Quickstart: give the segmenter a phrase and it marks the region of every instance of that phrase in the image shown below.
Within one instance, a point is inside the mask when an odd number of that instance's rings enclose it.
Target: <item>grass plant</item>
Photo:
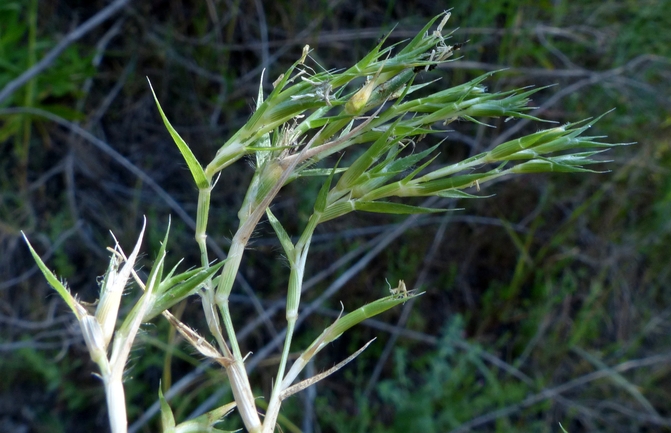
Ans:
[[[466,121],[486,125],[487,118],[542,120],[530,115],[530,97],[540,88],[488,93],[485,83],[494,71],[454,87],[432,91],[432,82],[419,82],[437,66],[454,60],[460,46],[441,33],[451,14],[446,12],[434,18],[410,41],[386,46],[384,37],[367,55],[347,70],[324,70],[311,59],[308,45],[301,56],[285,73],[276,78],[268,95],[260,84],[255,109],[249,120],[220,147],[211,161],[202,164],[165,115],[158,97],[153,94],[160,116],[183,157],[198,190],[195,238],[200,254],[200,263],[167,268],[169,229],[149,273],[143,279],[134,269],[142,244],[144,225],[131,254],[125,254],[119,243],[109,249],[111,257],[95,309],[76,298],[28,245],[44,276],[78,318],[90,356],[97,365],[105,390],[112,433],[126,433],[128,424],[123,378],[130,351],[141,326],[161,315],[202,355],[225,369],[234,399],[199,417],[178,422],[159,388],[163,432],[218,431],[217,422],[235,408],[247,432],[266,433],[275,432],[283,401],[335,372],[360,354],[370,342],[330,369],[298,382],[308,363],[325,347],[355,325],[422,295],[406,287],[402,278],[390,284],[388,295],[341,315],[311,343],[297,350],[292,344],[299,314],[310,245],[317,226],[356,211],[404,215],[445,212],[452,209],[431,208],[411,200],[424,197],[463,199],[481,198],[480,189],[495,179],[529,173],[598,173],[588,166],[604,162],[598,154],[614,146],[586,133],[599,118],[550,127],[500,144],[491,149],[451,164],[435,164],[441,143],[426,145],[432,135],[445,133],[451,122]],[[250,240],[262,219],[266,218],[279,240],[288,266],[286,325],[278,368],[261,417],[259,400],[249,379],[230,305],[231,293]],[[225,260],[214,262],[207,239],[212,192],[226,187],[225,169],[245,157],[253,161],[254,172],[237,215],[239,220]],[[320,180],[321,186],[313,192],[312,212],[299,233],[290,234],[271,206],[282,187],[306,177]],[[200,299],[208,333],[199,332],[169,310],[192,295]],[[131,279],[143,293],[129,310],[121,308],[122,295]],[[291,362],[291,352],[299,350],[300,355]]]

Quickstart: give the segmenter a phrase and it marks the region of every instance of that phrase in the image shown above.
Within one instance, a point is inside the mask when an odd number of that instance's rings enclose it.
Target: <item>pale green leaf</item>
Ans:
[[[267,217],[277,236],[283,248],[286,255],[289,260],[293,260],[294,252],[294,246],[292,241],[290,237],[287,233],[282,225],[272,212],[269,207],[265,209]]]
[[[445,212],[445,209],[439,209],[414,206],[399,203],[381,202],[373,201],[375,202],[355,201],[354,204],[355,210],[367,212],[404,215],[411,214],[434,213]]]
[[[303,169],[298,172],[300,177],[319,177],[328,176],[334,172],[334,169],[330,168],[316,168],[314,169]],[[335,169],[335,174],[344,173],[348,168],[344,167],[345,168],[337,168]]]
[[[190,171],[198,188],[208,188],[210,184],[205,174],[204,170],[189,147],[170,123],[165,114],[149,81],[150,88],[156,104],[164,124],[173,139],[179,150],[185,160]]]
[[[169,405],[164,397],[161,384],[159,382],[159,392],[158,390],[160,406],[161,414],[161,418],[163,433],[175,433],[175,421],[173,413]]]
[[[172,285],[165,284],[165,282],[161,282],[158,288],[161,293],[157,293],[153,305],[146,311],[143,321],[147,322],[184,299],[196,293],[203,283],[214,275],[225,264],[225,260],[214,265],[204,268],[200,268],[186,272],[177,276],[170,278],[170,281],[180,281],[179,283]]]
[[[84,308],[78,303],[74,297],[66,287],[56,276],[52,271],[50,271],[33,248],[25,234],[22,231],[22,234],[36,263],[48,282],[59,294],[74,313],[78,320],[81,319],[86,312]]]
[[[323,343],[327,343],[334,340],[347,330],[365,320],[376,316],[394,307],[422,294],[422,293],[417,294],[410,293],[403,295],[393,295],[382,298],[365,305],[350,313],[340,318],[332,325],[324,331],[325,335],[322,339]]]
[[[489,198],[495,196],[493,195],[481,196],[470,194],[460,190],[447,190],[441,191],[434,195],[445,198],[464,199],[472,199]]]
[[[429,21],[423,29],[419,31],[417,35],[400,51],[398,55],[403,55],[408,53],[421,46],[425,39],[426,39],[430,29],[434,24],[438,18],[442,18],[445,14],[439,14]]]
[[[233,433],[231,432],[212,427],[232,411],[236,406],[236,402],[231,402],[195,418],[181,423],[176,428],[175,433]]]

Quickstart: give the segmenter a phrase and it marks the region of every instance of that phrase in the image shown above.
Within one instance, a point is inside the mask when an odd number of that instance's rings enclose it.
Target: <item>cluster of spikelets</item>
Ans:
[[[175,268],[165,273],[167,234],[147,279],[143,282],[133,271],[142,236],[128,258],[117,244],[114,249],[94,315],[86,310],[30,248],[49,283],[59,292],[78,318],[92,359],[98,364],[107,395],[112,433],[123,433],[127,427],[122,377],[128,354],[140,325],[162,314],[204,356],[225,367],[235,400],[198,418],[176,425],[171,409],[159,392],[164,432],[219,431],[213,425],[236,406],[247,431],[269,433],[275,429],[281,403],[286,398],[334,372],[355,357],[364,347],[334,368],[302,382],[294,383],[305,366],[320,350],[350,328],[419,294],[407,290],[402,282],[386,296],[340,317],[300,354],[291,367],[287,365],[300,302],[305,266],[312,235],[318,225],[355,211],[401,214],[441,212],[445,209],[426,208],[387,200],[394,197],[423,197],[476,198],[465,190],[499,177],[513,174],[547,172],[588,172],[586,165],[603,162],[592,157],[612,145],[596,141],[599,137],[581,136],[596,120],[551,128],[511,141],[447,167],[433,164],[438,146],[415,152],[421,139],[436,132],[444,132],[443,126],[458,119],[477,122],[484,117],[527,118],[529,96],[539,89],[488,93],[482,83],[492,74],[487,74],[467,83],[417,97],[429,83],[414,84],[416,76],[450,60],[460,45],[449,45],[442,31],[449,17],[449,12],[435,18],[413,39],[403,46],[396,44],[383,48],[384,40],[354,66],[344,71],[316,71],[307,65],[310,47],[306,47],[301,58],[273,83],[273,89],[267,97],[260,86],[255,113],[224,145],[207,165],[202,165],[168,120],[156,99],[160,115],[186,162],[199,190],[195,239],[201,252],[201,265],[179,275]],[[263,422],[257,409],[236,336],[228,300],[250,235],[265,214],[276,233],[290,265],[286,312],[287,328],[280,362]],[[249,154],[255,156],[255,171],[238,215],[240,224],[232,239],[227,259],[214,265],[209,256],[207,233],[210,197],[223,169]],[[283,186],[303,176],[322,176],[322,188],[315,192],[314,210],[296,243],[268,207]],[[210,335],[205,337],[171,315],[168,309],[188,296],[199,295]],[[122,291],[132,276],[144,292],[126,318],[117,318]],[[361,148],[360,155],[345,168],[327,158],[349,148]],[[429,31],[437,21],[437,30]]]

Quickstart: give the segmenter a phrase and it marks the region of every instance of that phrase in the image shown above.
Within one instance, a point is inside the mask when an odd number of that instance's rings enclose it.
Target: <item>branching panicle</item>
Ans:
[[[176,267],[164,276],[168,233],[145,282],[134,271],[144,228],[131,255],[126,258],[118,243],[101,287],[100,304],[92,317],[30,248],[43,274],[80,320],[89,352],[100,369],[107,393],[112,433],[125,433],[127,424],[121,379],[130,348],[141,324],[162,314],[200,354],[217,362],[226,370],[235,401],[198,418],[177,424],[163,393],[159,393],[164,431],[214,431],[212,425],[236,406],[246,429],[254,433],[274,433],[282,400],[330,374],[332,370],[294,385],[303,368],[327,345],[356,324],[419,296],[402,281],[385,296],[382,282],[380,298],[340,317],[306,348],[291,348],[298,317],[306,265],[312,237],[319,224],[355,211],[398,214],[432,213],[444,210],[399,203],[398,198],[430,196],[471,199],[491,180],[519,173],[556,172],[592,172],[583,167],[602,162],[594,157],[612,145],[581,135],[599,119],[543,130],[499,145],[490,150],[447,166],[436,161],[440,143],[422,150],[417,142],[436,133],[444,133],[444,126],[459,119],[484,124],[491,117],[536,119],[528,114],[530,96],[541,89],[523,89],[489,94],[483,84],[492,72],[466,83],[417,97],[431,83],[415,84],[418,74],[432,71],[450,59],[461,44],[448,44],[442,32],[451,14],[445,13],[433,18],[421,32],[404,46],[384,47],[384,38],[363,59],[347,70],[316,73],[307,65],[310,47],[306,46],[300,59],[274,82],[272,92],[266,96],[260,84],[256,107],[252,117],[219,149],[211,162],[202,165],[168,120],[155,94],[159,114],[182,156],[199,191],[195,237],[200,253],[200,266],[177,274]],[[265,214],[282,245],[290,269],[285,318],[287,324],[284,345],[264,418],[260,418],[239,345],[228,300],[251,234]],[[254,158],[254,173],[238,215],[239,223],[225,261],[212,263],[206,243],[210,200],[217,178],[225,168],[244,157]],[[269,207],[283,186],[308,175],[323,178],[322,186],[314,198],[313,211],[302,232],[293,239]],[[197,293],[201,299],[210,335],[201,334],[171,314],[169,308]],[[144,293],[126,316],[119,318],[121,294],[132,273]],[[345,168],[328,157],[344,150],[357,157]],[[289,354],[298,349],[302,354],[289,366]]]

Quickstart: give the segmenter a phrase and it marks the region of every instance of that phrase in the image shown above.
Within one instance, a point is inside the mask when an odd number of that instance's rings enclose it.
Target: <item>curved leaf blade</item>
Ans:
[[[151,81],[149,84],[150,88],[156,104],[164,124],[185,160],[197,186],[201,189],[210,187],[210,184],[204,170],[187,144],[170,123],[163,110],[151,85]]]

